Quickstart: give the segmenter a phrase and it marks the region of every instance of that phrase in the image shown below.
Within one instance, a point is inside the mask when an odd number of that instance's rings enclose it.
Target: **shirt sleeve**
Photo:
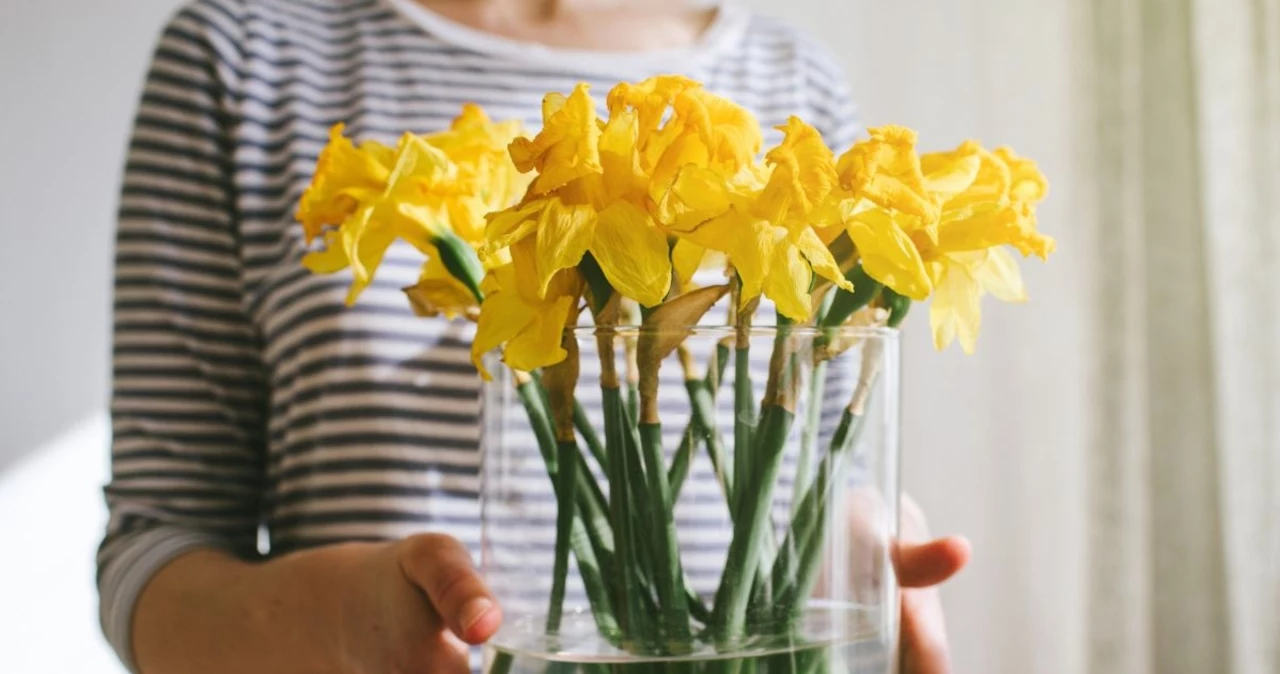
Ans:
[[[100,617],[105,635],[126,666],[132,669],[131,624],[136,599],[155,572],[178,555],[196,548],[218,548],[246,558],[255,556],[264,470],[266,382],[256,331],[248,316],[242,286],[229,129],[233,121],[237,21],[226,0],[195,2],[176,14],[161,34],[145,83],[126,160],[118,220],[113,309],[112,474],[105,493],[110,519],[97,557]]]

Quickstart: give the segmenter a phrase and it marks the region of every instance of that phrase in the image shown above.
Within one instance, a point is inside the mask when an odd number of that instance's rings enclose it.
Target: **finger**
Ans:
[[[948,674],[950,667],[949,649],[941,604],[936,589],[922,590],[905,590],[902,595],[902,608],[901,629],[902,649],[901,674]]]
[[[970,545],[964,537],[953,536],[918,544],[903,542],[896,544],[893,549],[893,559],[899,582],[904,587],[926,587],[942,583],[954,575],[966,565],[970,556]]]
[[[495,599],[477,572],[465,547],[452,537],[438,534],[423,534],[406,539],[404,549],[400,557],[400,565],[406,576],[426,593],[433,606],[452,632],[469,644],[483,643],[495,633],[502,621],[502,613]]]

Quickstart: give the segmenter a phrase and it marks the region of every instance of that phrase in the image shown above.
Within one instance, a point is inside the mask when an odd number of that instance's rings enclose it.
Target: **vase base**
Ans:
[[[637,654],[621,649],[600,636],[589,613],[565,613],[558,635],[543,635],[542,618],[530,616],[510,621],[486,650],[486,674],[830,674],[836,672],[854,674],[890,674],[893,650],[890,627],[872,609],[847,605],[838,608],[828,607],[812,608],[797,621],[791,636],[774,634],[750,637],[728,648],[698,640],[683,655]]]

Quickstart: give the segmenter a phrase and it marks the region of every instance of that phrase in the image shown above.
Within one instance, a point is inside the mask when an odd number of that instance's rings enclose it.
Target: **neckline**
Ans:
[[[713,0],[711,6],[717,10],[711,23],[701,34],[696,43],[688,47],[637,51],[618,51],[564,48],[514,39],[480,30],[453,20],[411,0],[383,0],[400,14],[428,34],[452,45],[478,53],[517,59],[521,61],[574,70],[600,70],[612,73],[620,69],[665,67],[683,69],[705,56],[718,53],[744,32],[749,19],[747,12],[729,0]]]

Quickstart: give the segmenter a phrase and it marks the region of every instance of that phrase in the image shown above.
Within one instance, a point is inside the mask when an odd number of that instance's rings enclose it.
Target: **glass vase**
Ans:
[[[784,325],[776,328],[574,328],[565,333],[566,362],[537,373],[510,372],[492,355],[487,364],[493,378],[484,387],[482,453],[482,572],[505,610],[504,626],[484,650],[486,674],[804,674],[897,672],[898,593],[889,553],[898,523],[899,348],[896,330],[873,328],[820,329]]]

